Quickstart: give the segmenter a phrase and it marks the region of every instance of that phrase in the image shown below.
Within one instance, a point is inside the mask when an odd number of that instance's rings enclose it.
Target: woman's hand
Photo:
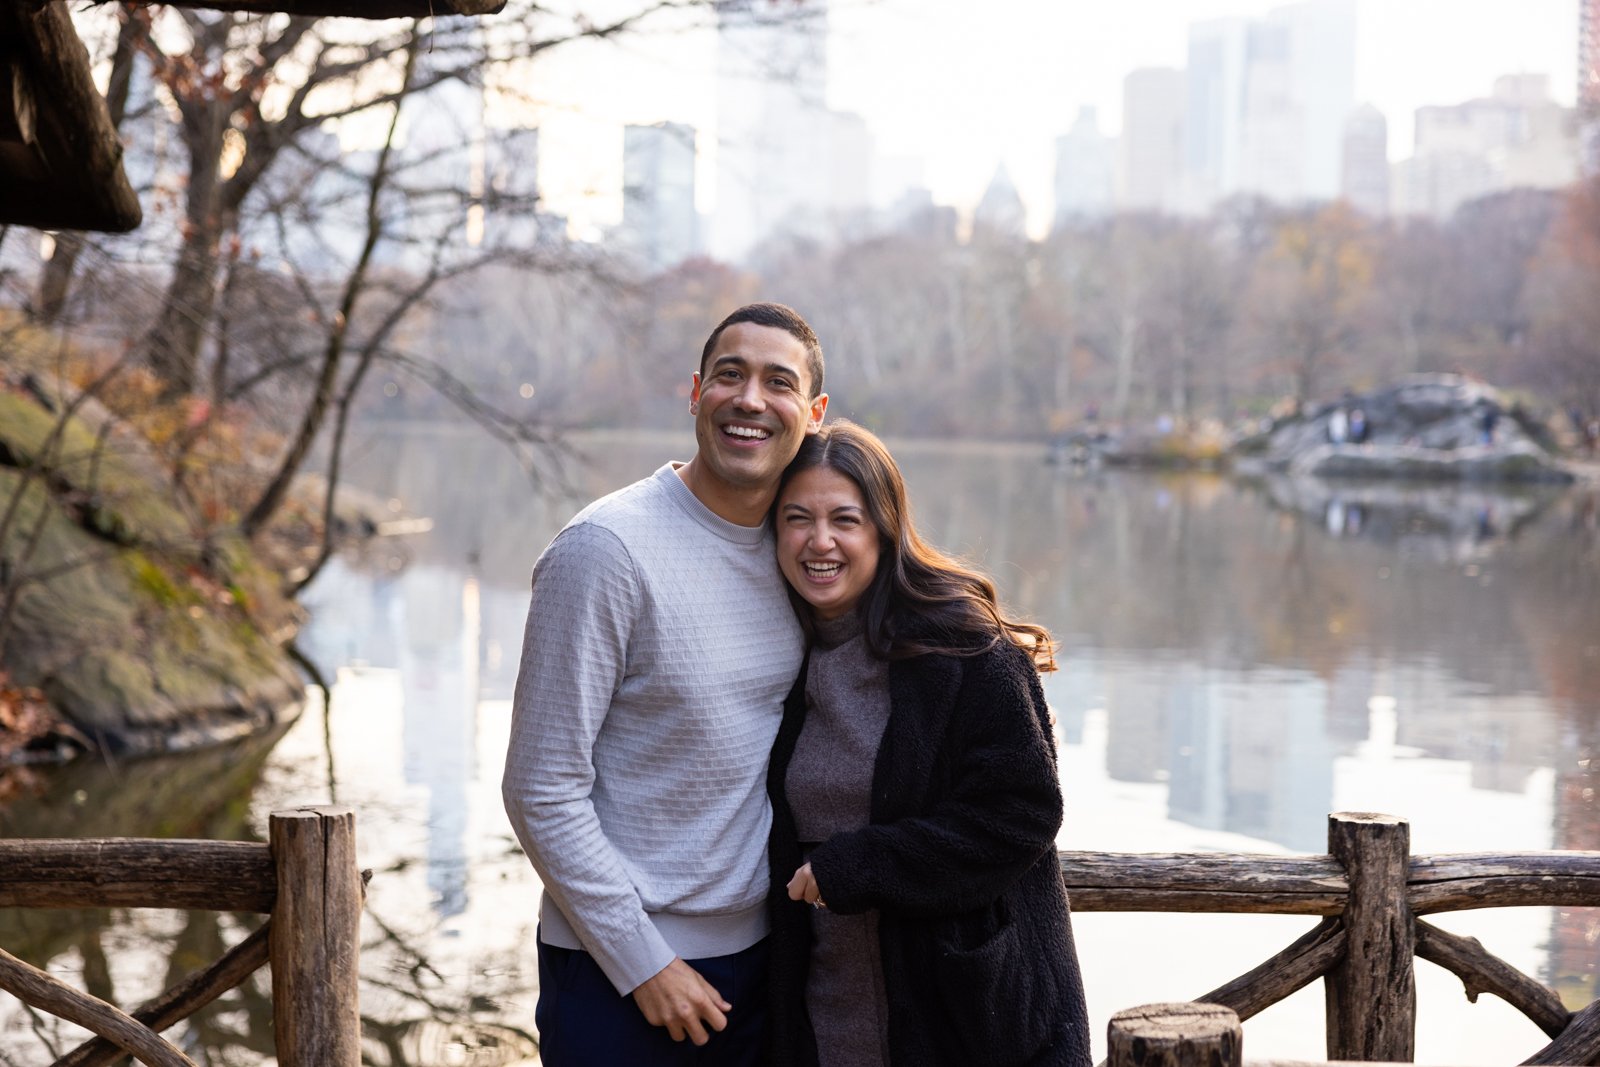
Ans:
[[[787,884],[787,892],[790,899],[809,903],[813,908],[824,909],[826,905],[822,898],[820,889],[813,873],[811,864],[807,862],[798,869]]]

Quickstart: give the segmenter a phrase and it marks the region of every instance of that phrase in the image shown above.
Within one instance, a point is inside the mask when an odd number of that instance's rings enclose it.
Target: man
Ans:
[[[785,698],[801,665],[803,647],[765,521],[780,476],[805,436],[819,429],[827,407],[820,344],[805,320],[782,304],[751,304],[732,313],[710,334],[691,384],[697,454],[588,506],[560,532],[536,563],[502,791],[515,832],[545,885],[539,943],[541,1057],[548,1067],[658,1063],[757,1064],[764,1026],[768,806],[764,773]]]

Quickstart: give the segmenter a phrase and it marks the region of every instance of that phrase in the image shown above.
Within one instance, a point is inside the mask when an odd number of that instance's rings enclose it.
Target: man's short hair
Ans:
[[[749,323],[783,330],[801,342],[805,350],[810,381],[809,398],[814,399],[822,393],[824,362],[820,343],[814,331],[798,312],[785,305],[769,302],[747,304],[730,313],[712,332],[703,349],[699,369],[703,380],[708,361],[721,335],[728,327],[742,323]]]

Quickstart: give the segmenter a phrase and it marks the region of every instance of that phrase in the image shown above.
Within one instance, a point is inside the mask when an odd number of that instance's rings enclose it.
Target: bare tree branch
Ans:
[[[246,538],[254,538],[280,506],[324,419],[339,369],[352,319],[363,294],[364,284],[374,251],[383,235],[383,221],[379,211],[379,200],[384,190],[399,122],[400,107],[396,105],[369,185],[366,218],[366,236],[355,267],[347,278],[340,310],[334,321],[313,397],[298,434],[275,475],[242,522],[241,528]],[[418,29],[414,25],[407,49],[403,82],[409,80],[414,69],[419,43]]]

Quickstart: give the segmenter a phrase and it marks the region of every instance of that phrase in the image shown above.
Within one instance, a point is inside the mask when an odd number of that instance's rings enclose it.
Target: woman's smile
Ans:
[[[831,469],[818,466],[795,475],[783,489],[778,503],[776,531],[780,569],[796,592],[810,604],[820,619],[838,618],[854,609],[876,574],[880,550],[880,536],[867,511],[861,489],[848,477]]]

